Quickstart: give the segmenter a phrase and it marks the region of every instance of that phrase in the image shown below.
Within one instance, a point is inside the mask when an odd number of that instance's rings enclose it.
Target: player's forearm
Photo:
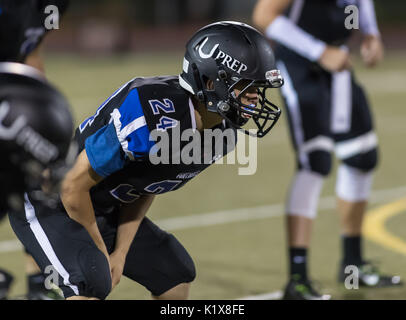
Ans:
[[[61,199],[64,206],[70,218],[81,224],[88,232],[94,242],[101,251],[107,256],[108,254],[103,240],[97,225],[95,216],[89,192],[77,190],[67,190],[65,186],[61,194]]]
[[[88,160],[87,155],[84,149],[77,158],[74,166],[66,175],[62,183],[61,192],[61,200],[69,216],[74,220],[81,224],[89,233],[95,243],[102,252],[107,256],[108,254],[99,230],[97,226],[95,214],[90,195],[90,189],[100,181],[101,179],[92,169]]]
[[[119,222],[117,232],[115,249],[114,251],[121,254],[124,258],[126,256],[131,245],[135,237],[137,231],[141,223],[152,203],[154,196],[150,195],[144,195],[139,198],[135,203],[129,206],[125,206],[121,208]]]
[[[91,204],[90,197],[89,193],[85,191],[81,192],[71,192],[66,190],[66,187],[65,190],[62,190],[61,197],[62,202],[70,218],[71,218],[87,228],[93,225],[96,221],[95,215]]]
[[[263,31],[268,38],[277,42],[294,51],[300,55],[312,61],[318,61],[322,55],[326,48],[326,43],[318,39],[306,32],[290,19],[284,16],[283,13],[292,2],[288,0],[259,0],[254,10],[253,19],[255,25]]]
[[[374,4],[372,0],[362,0],[364,1],[360,1],[359,7],[360,15],[360,28],[363,34],[376,37],[380,37],[380,33],[378,27],[376,17],[374,6]]]
[[[288,48],[294,51],[300,55],[312,61],[318,61],[327,47],[326,43],[308,33],[294,23],[286,17],[281,15],[279,16],[266,28],[265,33],[267,37],[278,42]]]
[[[258,0],[253,10],[252,19],[255,26],[260,29],[264,32],[267,27],[279,16],[283,14],[287,7],[291,4],[292,0]]]

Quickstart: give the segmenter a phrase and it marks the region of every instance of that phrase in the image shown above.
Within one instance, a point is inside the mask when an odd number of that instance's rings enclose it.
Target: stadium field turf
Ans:
[[[174,234],[188,250],[196,263],[197,277],[192,287],[191,299],[231,299],[276,292],[282,289],[286,280],[286,259],[283,205],[295,165],[284,113],[280,121],[269,135],[258,141],[257,169],[255,174],[246,176],[238,175],[238,169],[245,165],[214,165],[180,190],[157,197],[148,215],[154,221]],[[387,206],[397,200],[406,197],[406,110],[403,105],[406,100],[406,69],[403,52],[388,52],[385,60],[377,69],[367,70],[356,57],[355,62],[358,80],[367,88],[374,113],[380,145],[381,161],[375,177],[370,213],[380,209],[379,218],[374,220],[367,215],[368,237],[364,246],[367,258],[379,261],[382,270],[399,275],[406,281],[406,200],[390,213]],[[182,52],[98,57],[67,55],[50,55],[45,58],[48,77],[70,99],[77,122],[93,114],[97,107],[122,84],[136,76],[145,76],[177,74],[181,70]],[[335,299],[406,299],[406,286],[400,288],[347,290],[336,282],[340,248],[338,218],[334,209],[334,179],[337,161],[333,173],[326,181],[312,239],[310,267],[312,278],[318,281],[323,292],[331,293]],[[11,270],[16,278],[12,291],[12,296],[23,295],[26,285],[23,264],[23,254],[7,221],[0,223],[0,267]],[[110,294],[109,299],[146,299],[150,296],[143,287],[123,277],[118,287]],[[274,99],[280,104],[279,93],[275,90]],[[383,227],[387,238],[378,236]]]

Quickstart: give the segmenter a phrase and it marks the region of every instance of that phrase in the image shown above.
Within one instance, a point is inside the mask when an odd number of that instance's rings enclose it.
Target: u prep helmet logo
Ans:
[[[0,105],[0,139],[7,140],[11,140],[15,139],[18,134],[26,124],[28,122],[27,121],[24,115],[20,115],[10,126],[4,126],[3,121],[6,117],[10,109],[10,105],[7,101],[3,101]]]
[[[221,64],[225,66],[231,70],[236,72],[239,74],[244,71],[248,69],[247,65],[237,59],[236,59],[230,55],[219,49],[217,54],[215,58],[213,59],[217,60],[221,60]],[[219,45],[218,43],[213,46],[210,51],[211,52],[205,53],[203,50],[209,38],[207,36],[199,46],[198,50],[199,56],[203,59],[207,59],[213,57],[214,53],[218,49]]]
[[[0,139],[10,141],[15,140],[18,145],[22,146],[25,150],[44,163],[48,163],[57,158],[59,152],[57,147],[37,132],[27,124],[27,120],[24,115],[20,115],[11,125],[6,127],[3,122],[10,110],[10,105],[7,101],[3,101],[0,105]]]

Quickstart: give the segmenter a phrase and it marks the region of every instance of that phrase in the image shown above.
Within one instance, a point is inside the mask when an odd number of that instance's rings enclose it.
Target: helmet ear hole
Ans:
[[[214,88],[213,80],[212,82],[207,76],[203,75],[202,74],[203,86],[204,86],[206,90],[213,90]]]

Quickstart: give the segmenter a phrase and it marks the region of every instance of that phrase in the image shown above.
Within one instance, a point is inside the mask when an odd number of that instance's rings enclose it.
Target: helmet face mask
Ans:
[[[274,58],[272,50],[267,40],[256,30],[248,25],[236,22],[218,22],[205,27],[198,31],[188,43],[183,66],[183,72],[179,78],[182,87],[196,96],[199,101],[205,104],[208,111],[219,113],[234,128],[241,129],[247,134],[262,137],[266,135],[278,121],[281,111],[278,107],[266,98],[267,89],[283,86],[283,79],[279,71],[274,69]],[[251,120],[258,130],[256,134],[241,128]],[[209,80],[213,85],[208,88]],[[247,98],[248,94],[252,98]]]
[[[281,112],[279,108],[266,98],[267,90],[273,87],[263,83],[252,80],[244,80],[244,79],[237,82],[229,88],[229,98],[227,103],[230,107],[229,111],[225,113],[222,110],[218,110],[218,113],[228,120],[230,124],[239,129],[242,129],[247,134],[262,137],[266,135],[273,127],[279,119]],[[258,130],[256,135],[241,127],[249,122],[250,118],[254,122]],[[255,95],[256,99],[255,103],[243,103],[248,102],[246,96],[245,96],[248,91],[251,96]],[[238,96],[235,91],[237,87],[242,84],[243,85],[242,90],[238,89]],[[233,119],[232,121],[230,118],[230,114]]]

